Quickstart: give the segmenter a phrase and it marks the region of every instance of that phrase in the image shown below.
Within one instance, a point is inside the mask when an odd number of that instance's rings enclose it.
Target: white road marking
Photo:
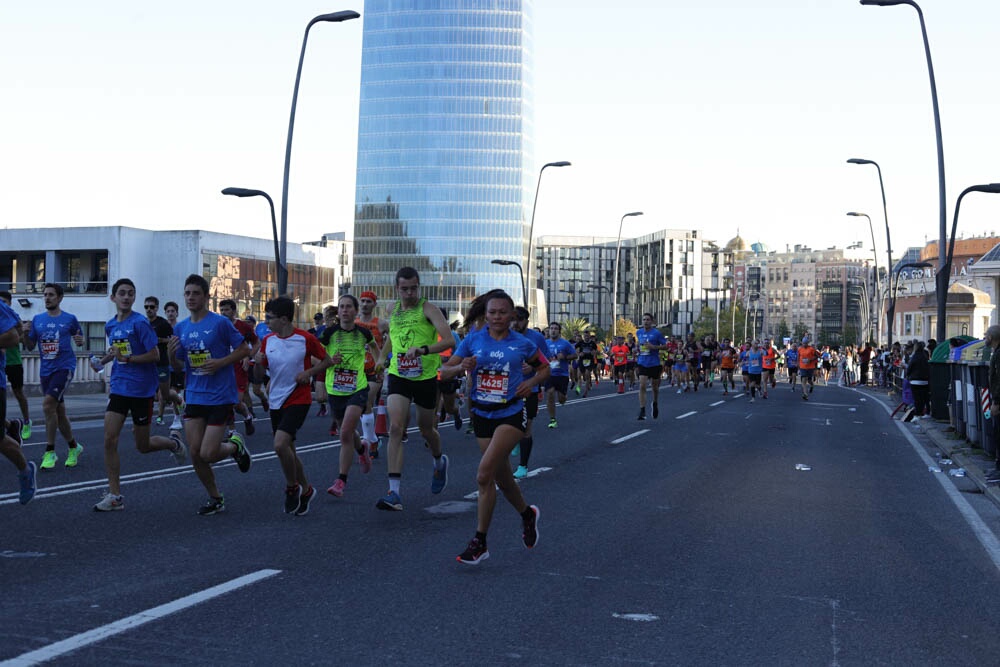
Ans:
[[[725,403],[724,399],[723,401],[719,401],[710,404],[710,407],[713,407],[724,404]]]
[[[54,659],[113,636],[175,613],[280,573],[280,570],[263,569],[173,601],[76,635],[3,662],[2,667],[27,667]]]
[[[645,429],[638,431],[611,441],[611,444],[619,444],[626,441],[631,439],[642,435],[649,432],[650,429]]]
[[[733,398],[739,398],[745,395],[745,393],[741,393],[734,395]]]
[[[652,614],[636,613],[625,613],[621,614],[617,613],[613,613],[611,617],[619,619],[640,622],[650,622],[659,620],[658,616]]]
[[[697,412],[695,411],[690,411],[692,412],[685,413],[676,417],[675,419],[679,419],[678,420],[686,418],[693,415],[697,414]]]

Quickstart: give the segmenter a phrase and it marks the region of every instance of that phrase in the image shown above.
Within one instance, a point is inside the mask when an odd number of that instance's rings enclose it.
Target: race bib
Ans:
[[[560,368],[561,361],[557,359],[554,359],[549,362],[550,369],[556,369]]]
[[[589,359],[584,359],[582,363],[583,366],[585,367],[589,367],[591,364],[591,360]]]
[[[120,352],[122,356],[128,357],[132,356],[132,351],[130,341],[126,339],[111,342],[112,346]]]
[[[477,374],[476,390],[479,401],[487,403],[505,403],[507,400],[507,395],[509,379],[509,373],[506,371],[498,371],[483,369]]]
[[[58,357],[59,349],[59,340],[53,341],[41,341],[40,348],[42,359],[53,360]]]
[[[649,354],[650,350],[647,344],[641,344],[639,350],[640,354],[643,355]]]
[[[207,361],[211,359],[210,351],[204,350],[188,352],[188,361],[194,375],[204,375],[209,374],[207,370],[203,368]]]
[[[338,369],[334,372],[333,389],[335,392],[354,393],[356,389],[358,374],[356,370]]]
[[[419,378],[423,371],[421,357],[417,356],[410,358],[405,357],[405,353],[399,353],[397,357],[397,370],[400,377],[411,379]]]

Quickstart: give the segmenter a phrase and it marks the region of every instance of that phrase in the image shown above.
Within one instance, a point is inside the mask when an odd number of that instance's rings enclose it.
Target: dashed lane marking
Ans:
[[[679,419],[678,420],[686,418],[693,415],[697,414],[697,412],[695,411],[691,411],[686,413],[685,413],[676,417],[675,419]]]
[[[626,441],[631,439],[642,435],[649,432],[650,429],[645,429],[638,431],[611,441],[611,444],[619,444]]]

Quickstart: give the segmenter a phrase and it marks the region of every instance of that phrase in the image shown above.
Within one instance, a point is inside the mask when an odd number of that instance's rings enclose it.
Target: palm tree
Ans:
[[[578,334],[582,334],[584,331],[591,330],[593,327],[586,318],[578,317],[580,318],[575,318],[569,319],[562,323],[562,336],[568,339]]]

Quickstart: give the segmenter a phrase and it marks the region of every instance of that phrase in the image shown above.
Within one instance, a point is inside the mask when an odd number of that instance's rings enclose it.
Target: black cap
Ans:
[[[314,316],[313,320],[322,320],[324,317],[322,313],[321,312],[317,312]]]

